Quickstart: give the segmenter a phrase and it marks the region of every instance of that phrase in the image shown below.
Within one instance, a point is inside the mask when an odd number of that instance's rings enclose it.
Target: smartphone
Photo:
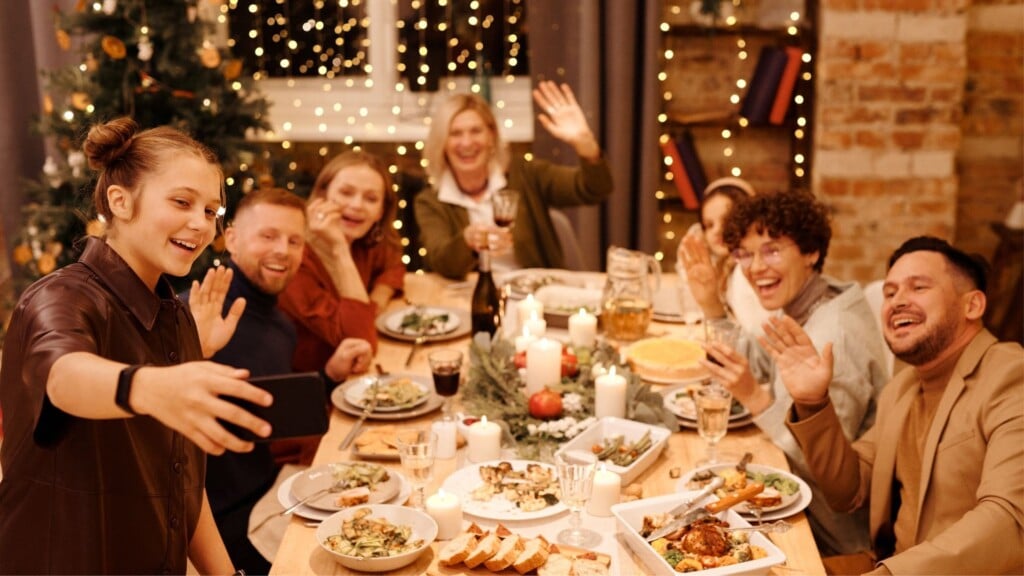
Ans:
[[[224,396],[225,399],[240,406],[260,418],[270,423],[272,430],[269,437],[259,437],[249,430],[227,422],[220,421],[228,431],[246,441],[262,442],[287,438],[310,436],[322,436],[328,430],[328,412],[324,393],[325,385],[319,372],[309,372],[250,378],[250,383],[267,391],[275,398],[271,406],[263,407],[235,397]]]

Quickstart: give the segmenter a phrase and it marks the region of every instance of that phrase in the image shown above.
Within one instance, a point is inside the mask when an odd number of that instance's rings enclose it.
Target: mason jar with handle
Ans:
[[[605,334],[611,340],[622,342],[630,342],[642,338],[646,333],[651,320],[653,305],[653,295],[660,287],[661,274],[658,262],[652,256],[641,252],[613,246],[608,249],[606,281],[602,296],[602,323]]]

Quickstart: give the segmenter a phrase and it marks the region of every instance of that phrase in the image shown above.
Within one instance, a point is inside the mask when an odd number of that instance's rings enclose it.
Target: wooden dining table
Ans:
[[[317,542],[315,526],[301,517],[292,516],[272,563],[271,574],[287,575],[312,574],[318,575],[359,574],[341,566]],[[658,459],[634,481],[641,485],[643,498],[678,492],[679,473],[693,469],[706,452],[706,444],[694,430],[684,428],[670,436],[667,446]],[[786,519],[793,525],[788,532],[770,535],[771,540],[785,553],[786,561],[770,571],[780,575],[825,574],[806,516],[801,512]],[[406,275],[405,290],[409,302],[468,310],[473,287],[473,277],[461,282],[453,282],[434,274],[410,273]],[[411,343],[381,336],[375,361],[388,371],[430,375],[427,357],[430,350],[440,347],[468,350],[470,337],[426,344],[417,349],[406,368]],[[583,523],[601,534],[603,540],[596,550],[611,557],[611,574],[645,574],[650,572],[628,547],[617,529],[614,518],[591,516],[584,510]],[[754,463],[790,470],[784,454],[753,425],[729,431],[718,445],[723,454],[754,453]],[[339,444],[355,424],[356,418],[334,408],[331,414],[329,430],[323,437],[312,466],[356,459],[349,450],[339,451]],[[438,552],[445,542],[434,542],[418,560],[395,574],[487,574],[482,566],[474,572],[460,566],[451,568],[438,566]],[[553,542],[558,531],[568,524],[567,513],[545,520],[537,520],[518,526],[513,522],[505,524],[527,536],[541,535]],[[466,458],[461,454],[458,458],[437,459],[432,481],[424,493],[428,495],[435,493],[446,478],[464,464]],[[692,325],[652,322],[649,333],[694,337],[697,328]],[[365,421],[364,430],[387,424],[413,428],[429,426],[441,413],[435,412],[407,421],[395,422]],[[467,527],[472,520],[485,529],[493,529],[497,522],[467,516],[463,522]],[[406,303],[395,300],[384,313],[402,308]],[[401,473],[401,464],[396,461],[381,463]],[[663,281],[671,284],[676,278],[667,276]]]

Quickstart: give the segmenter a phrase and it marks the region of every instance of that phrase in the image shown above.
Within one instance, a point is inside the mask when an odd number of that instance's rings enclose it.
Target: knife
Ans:
[[[339,445],[339,450],[343,450],[347,449],[357,435],[359,430],[369,414],[373,412],[376,407],[378,400],[376,390],[381,381],[379,375],[370,386],[369,390],[371,395],[370,401],[365,405],[362,413],[349,432]]]
[[[692,497],[685,500],[679,505],[668,512],[674,519],[647,537],[647,541],[652,541],[675,530],[678,526],[691,523],[697,518],[687,518],[694,507],[701,501],[724,484],[724,478],[720,476],[715,476],[708,484]],[[672,530],[668,530],[671,526]]]
[[[651,542],[680,530],[684,529],[698,520],[718,513],[755,496],[764,490],[764,484],[754,482],[749,484],[739,491],[724,497],[703,507],[693,509],[680,518],[656,530],[646,537],[647,542]]]

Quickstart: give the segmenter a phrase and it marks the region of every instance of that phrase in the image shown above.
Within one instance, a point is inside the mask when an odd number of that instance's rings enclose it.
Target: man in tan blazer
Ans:
[[[832,368],[831,344],[817,352],[797,324],[788,319],[771,319],[763,342],[783,371],[782,380],[795,401],[789,425],[834,510],[852,510],[868,505],[876,574],[1024,574],[1024,349],[1017,343],[1001,343],[981,324],[985,308],[985,265],[937,238],[919,237],[906,241],[892,256],[883,290],[882,324],[885,338],[894,355],[908,364],[880,394],[876,424],[852,445],[843,435],[827,394]]]

